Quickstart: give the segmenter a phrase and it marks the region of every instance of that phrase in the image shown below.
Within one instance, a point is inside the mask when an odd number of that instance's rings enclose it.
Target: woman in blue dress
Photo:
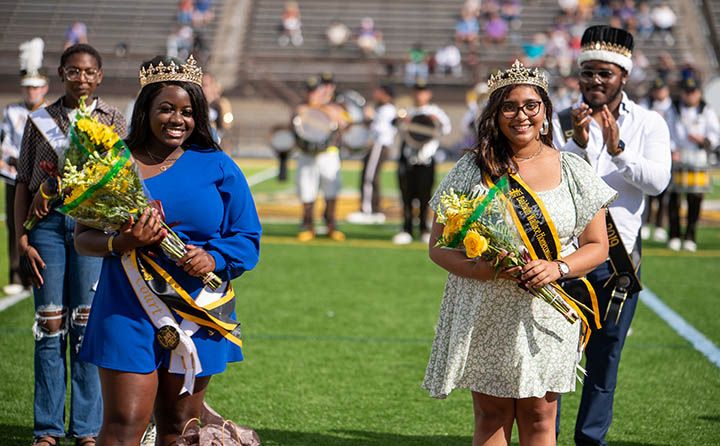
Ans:
[[[109,234],[78,224],[76,231],[76,248],[83,254],[105,258],[80,357],[99,366],[104,404],[103,424],[98,440],[99,445],[138,444],[154,411],[158,445],[172,444],[181,432],[186,421],[200,415],[204,394],[212,375],[224,371],[227,363],[243,360],[239,341],[230,342],[226,332],[210,329],[181,317],[171,304],[169,315],[181,340],[188,332],[194,360],[200,359],[188,387],[188,373],[175,369],[177,346],[159,336],[154,311],[148,311],[147,301],[138,290],[141,274],[134,280],[127,260],[153,249],[166,233],[159,222],[162,217],[186,243],[187,253],[177,264],[161,254],[151,260],[171,276],[177,286],[198,303],[215,298],[204,286],[201,276],[212,271],[226,283],[253,268],[258,260],[261,229],[253,200],[242,172],[212,139],[207,104],[201,88],[202,72],[191,58],[185,63],[157,57],[144,65],[140,75],[141,89],[134,107],[131,132],[127,142],[151,196],[159,205],[160,212],[145,212],[116,234]]]

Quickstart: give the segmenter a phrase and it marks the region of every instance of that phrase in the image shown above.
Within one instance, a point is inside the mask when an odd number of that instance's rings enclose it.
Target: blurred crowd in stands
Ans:
[[[206,62],[209,57],[209,52],[204,35],[204,31],[207,25],[213,22],[215,18],[215,14],[212,0],[179,0],[177,4],[176,19],[176,23],[172,30],[167,37],[166,50],[168,56],[179,58],[185,60],[191,53],[202,64]]]
[[[521,48],[520,53],[512,55],[521,59],[525,65],[543,68],[554,76],[566,77],[572,75],[580,48],[580,40],[583,30],[596,21],[605,22],[612,26],[629,30],[640,41],[652,39],[654,44],[672,47],[675,43],[673,31],[678,18],[668,3],[660,0],[558,0],[556,16],[546,31],[536,33],[524,42],[521,34],[523,5],[538,5],[538,0],[521,1],[517,0],[466,0],[458,12],[454,30],[448,30],[448,41],[433,48],[420,41],[414,43],[407,49],[404,61],[384,60],[390,71],[402,64],[404,72],[403,79],[408,87],[419,81],[427,81],[429,76],[458,78],[468,73],[475,82],[487,74],[478,68],[479,54],[485,50],[495,48]],[[352,45],[365,57],[383,57],[386,52],[386,42],[372,17],[363,17],[355,28],[337,18],[328,25],[325,35],[330,53],[349,50]],[[286,1],[279,25],[278,45],[301,47],[304,43],[300,7],[297,1]],[[642,51],[635,49],[632,83],[647,81],[650,63]],[[669,62],[663,54],[658,63],[661,67]]]

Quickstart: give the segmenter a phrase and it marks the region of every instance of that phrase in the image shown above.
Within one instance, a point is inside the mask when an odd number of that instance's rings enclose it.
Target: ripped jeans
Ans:
[[[53,211],[29,232],[29,242],[39,253],[46,265],[42,273],[44,284],[39,288],[34,288],[35,316],[33,331],[36,340],[34,357],[35,377],[34,402],[34,435],[65,437],[65,406],[67,386],[67,376],[66,351],[69,347],[71,391],[68,436],[79,438],[98,435],[102,419],[102,403],[100,383],[96,366],[79,360],[78,356],[103,259],[84,256],[77,253],[74,247],[74,222],[68,217]]]

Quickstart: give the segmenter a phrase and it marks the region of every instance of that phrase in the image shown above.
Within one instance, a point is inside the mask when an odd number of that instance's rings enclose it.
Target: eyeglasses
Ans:
[[[100,69],[92,69],[82,70],[75,68],[64,68],[63,70],[65,79],[69,81],[80,81],[84,73],[85,79],[89,82],[93,82],[97,80],[100,73]]]
[[[595,76],[599,77],[601,81],[605,82],[614,77],[616,73],[610,70],[584,70],[580,72],[581,80],[586,81],[590,81],[594,80]]]
[[[503,116],[507,119],[511,119],[515,118],[518,114],[521,109],[526,117],[534,117],[540,112],[542,101],[531,101],[533,102],[528,102],[521,106],[519,106],[512,102],[505,102],[501,105],[500,110]]]

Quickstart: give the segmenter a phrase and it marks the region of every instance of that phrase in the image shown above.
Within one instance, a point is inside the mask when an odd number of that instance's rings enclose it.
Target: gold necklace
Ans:
[[[541,152],[542,146],[542,141],[540,141],[539,147],[535,153],[529,156],[525,157],[512,156],[517,160],[515,161],[526,161],[531,159],[537,156]]]

